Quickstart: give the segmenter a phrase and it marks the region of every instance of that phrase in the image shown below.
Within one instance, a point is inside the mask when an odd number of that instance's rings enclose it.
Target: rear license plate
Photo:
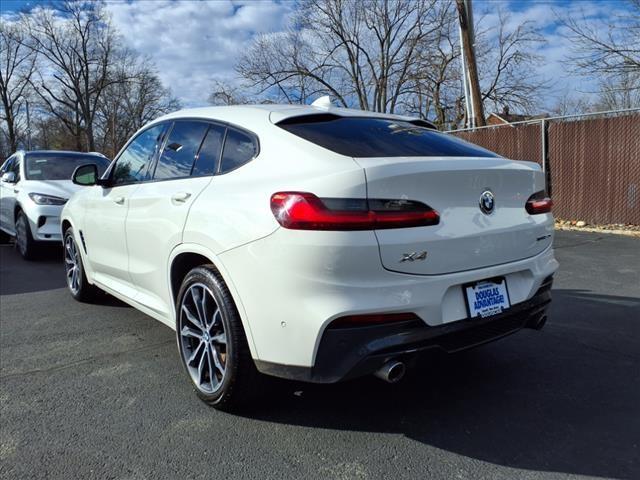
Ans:
[[[500,277],[481,281],[464,286],[469,314],[470,318],[481,317],[487,317],[498,314],[511,307],[505,278]]]

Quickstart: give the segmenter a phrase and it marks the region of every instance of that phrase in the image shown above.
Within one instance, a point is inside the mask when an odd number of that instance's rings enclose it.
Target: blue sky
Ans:
[[[107,5],[116,26],[128,45],[153,59],[163,81],[186,106],[204,105],[214,78],[232,79],[234,75],[233,67],[238,56],[250,43],[256,34],[281,30],[285,26],[288,14],[293,6],[292,2],[273,0],[249,1],[224,0],[210,1],[139,0],[135,1],[108,0]],[[622,1],[616,0],[474,0],[475,20],[482,19],[483,28],[490,28],[497,19],[496,12],[498,8],[508,12],[514,25],[525,20],[530,20],[543,30],[548,42],[537,51],[545,60],[538,72],[553,83],[547,95],[547,108],[551,107],[557,97],[592,92],[596,89],[597,80],[580,78],[570,73],[566,65],[566,59],[571,43],[561,35],[562,29],[554,12],[584,14],[589,18],[602,22],[602,29],[617,12],[623,14],[625,7]],[[2,15],[43,4],[50,5],[52,0],[1,0]]]

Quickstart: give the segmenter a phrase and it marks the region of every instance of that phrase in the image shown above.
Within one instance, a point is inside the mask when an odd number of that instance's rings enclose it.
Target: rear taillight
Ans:
[[[525,205],[526,210],[530,215],[548,213],[552,211],[553,201],[548,197],[544,191],[540,191],[532,195],[527,201]]]
[[[319,198],[313,194],[304,192],[279,192],[272,195],[271,200],[271,209],[276,219],[282,227],[289,229],[345,231],[356,230],[368,230],[413,227],[435,225],[439,223],[439,216],[437,212],[426,205],[419,202],[406,200],[383,200]]]

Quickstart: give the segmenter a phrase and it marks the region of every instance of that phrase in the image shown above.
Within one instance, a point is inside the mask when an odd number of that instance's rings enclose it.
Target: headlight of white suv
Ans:
[[[37,193],[28,193],[29,197],[38,205],[64,205],[68,200],[60,197],[43,194]]]

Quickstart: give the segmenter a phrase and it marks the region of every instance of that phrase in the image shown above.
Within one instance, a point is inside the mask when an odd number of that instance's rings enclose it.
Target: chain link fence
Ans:
[[[557,218],[585,221],[592,224],[611,224],[615,223],[640,225],[640,109],[627,111],[611,112],[600,114],[549,118],[541,120],[450,132],[455,135],[511,159],[533,161],[541,165],[547,174],[547,188],[554,200],[554,213]]]
[[[468,141],[481,146],[509,159],[531,161],[542,165],[543,157],[543,129],[541,123],[535,123],[533,124],[516,124],[471,130],[454,132],[454,134]]]

